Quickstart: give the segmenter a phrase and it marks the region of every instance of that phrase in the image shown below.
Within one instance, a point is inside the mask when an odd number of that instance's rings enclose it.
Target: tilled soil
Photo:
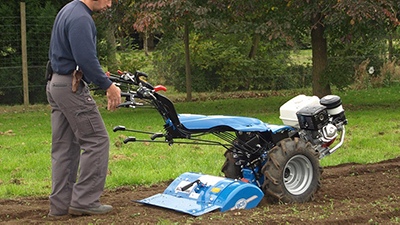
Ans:
[[[302,204],[275,204],[261,203],[255,208],[247,210],[238,210],[221,213],[216,211],[197,217],[192,216],[162,208],[144,205],[130,200],[140,200],[164,191],[170,182],[165,182],[151,187],[141,186],[127,186],[112,190],[105,191],[101,200],[103,204],[111,204],[115,208],[109,214],[93,216],[80,216],[76,217],[70,215],[55,219],[47,218],[49,202],[47,197],[32,197],[12,199],[0,199],[0,223],[5,224],[137,224],[251,224],[354,224],[400,224],[400,158],[364,165],[356,164],[346,164],[330,167],[325,167],[321,179],[322,187],[317,194],[314,201]]]

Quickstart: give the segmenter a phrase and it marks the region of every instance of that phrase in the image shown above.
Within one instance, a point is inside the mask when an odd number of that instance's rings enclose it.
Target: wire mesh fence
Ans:
[[[24,102],[22,68],[22,55],[21,32],[21,18],[16,16],[14,17],[0,17],[0,49],[0,104],[21,104]],[[53,20],[55,18],[51,16],[47,17],[27,16],[26,21],[27,50],[29,102],[32,104],[46,102],[45,91],[46,82],[44,78],[45,67],[48,56],[48,45],[50,38]]]

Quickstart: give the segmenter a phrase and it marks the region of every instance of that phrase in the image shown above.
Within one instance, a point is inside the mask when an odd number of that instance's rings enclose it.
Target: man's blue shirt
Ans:
[[[84,75],[84,80],[89,83],[93,82],[94,84],[99,86],[104,90],[108,89],[112,82],[108,78],[102,69],[97,56],[96,45],[96,39],[97,31],[93,20],[91,16],[92,12],[84,3],[78,0],[74,0],[66,5],[61,9],[56,18],[53,27],[50,44],[49,55],[52,65],[53,71],[59,74],[71,74],[78,64]]]

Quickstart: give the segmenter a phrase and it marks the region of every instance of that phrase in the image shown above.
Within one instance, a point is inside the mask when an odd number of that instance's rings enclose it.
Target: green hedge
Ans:
[[[297,65],[290,61],[289,55],[289,51],[282,50],[284,46],[275,43],[260,43],[259,50],[255,59],[251,59],[247,56],[250,49],[249,42],[244,41],[237,36],[234,38],[229,38],[215,37],[211,39],[199,40],[195,35],[191,42],[190,50],[192,81],[192,90],[196,92],[215,91],[259,90],[275,90],[295,88],[310,86],[311,69],[309,66]],[[186,79],[184,55],[183,41],[175,39],[168,42],[159,44],[159,49],[156,53],[154,59],[156,69],[165,79],[167,84],[174,86],[176,90],[183,92],[186,91]]]

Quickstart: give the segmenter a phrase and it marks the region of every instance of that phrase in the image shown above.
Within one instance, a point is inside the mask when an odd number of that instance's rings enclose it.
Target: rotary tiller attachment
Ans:
[[[253,184],[250,184],[242,181],[197,173],[186,172],[174,180],[162,194],[155,195],[137,202],[166,208],[193,215],[194,216],[199,216],[218,209],[222,212],[229,210],[242,209],[250,209],[258,205],[264,195],[260,188]]]

